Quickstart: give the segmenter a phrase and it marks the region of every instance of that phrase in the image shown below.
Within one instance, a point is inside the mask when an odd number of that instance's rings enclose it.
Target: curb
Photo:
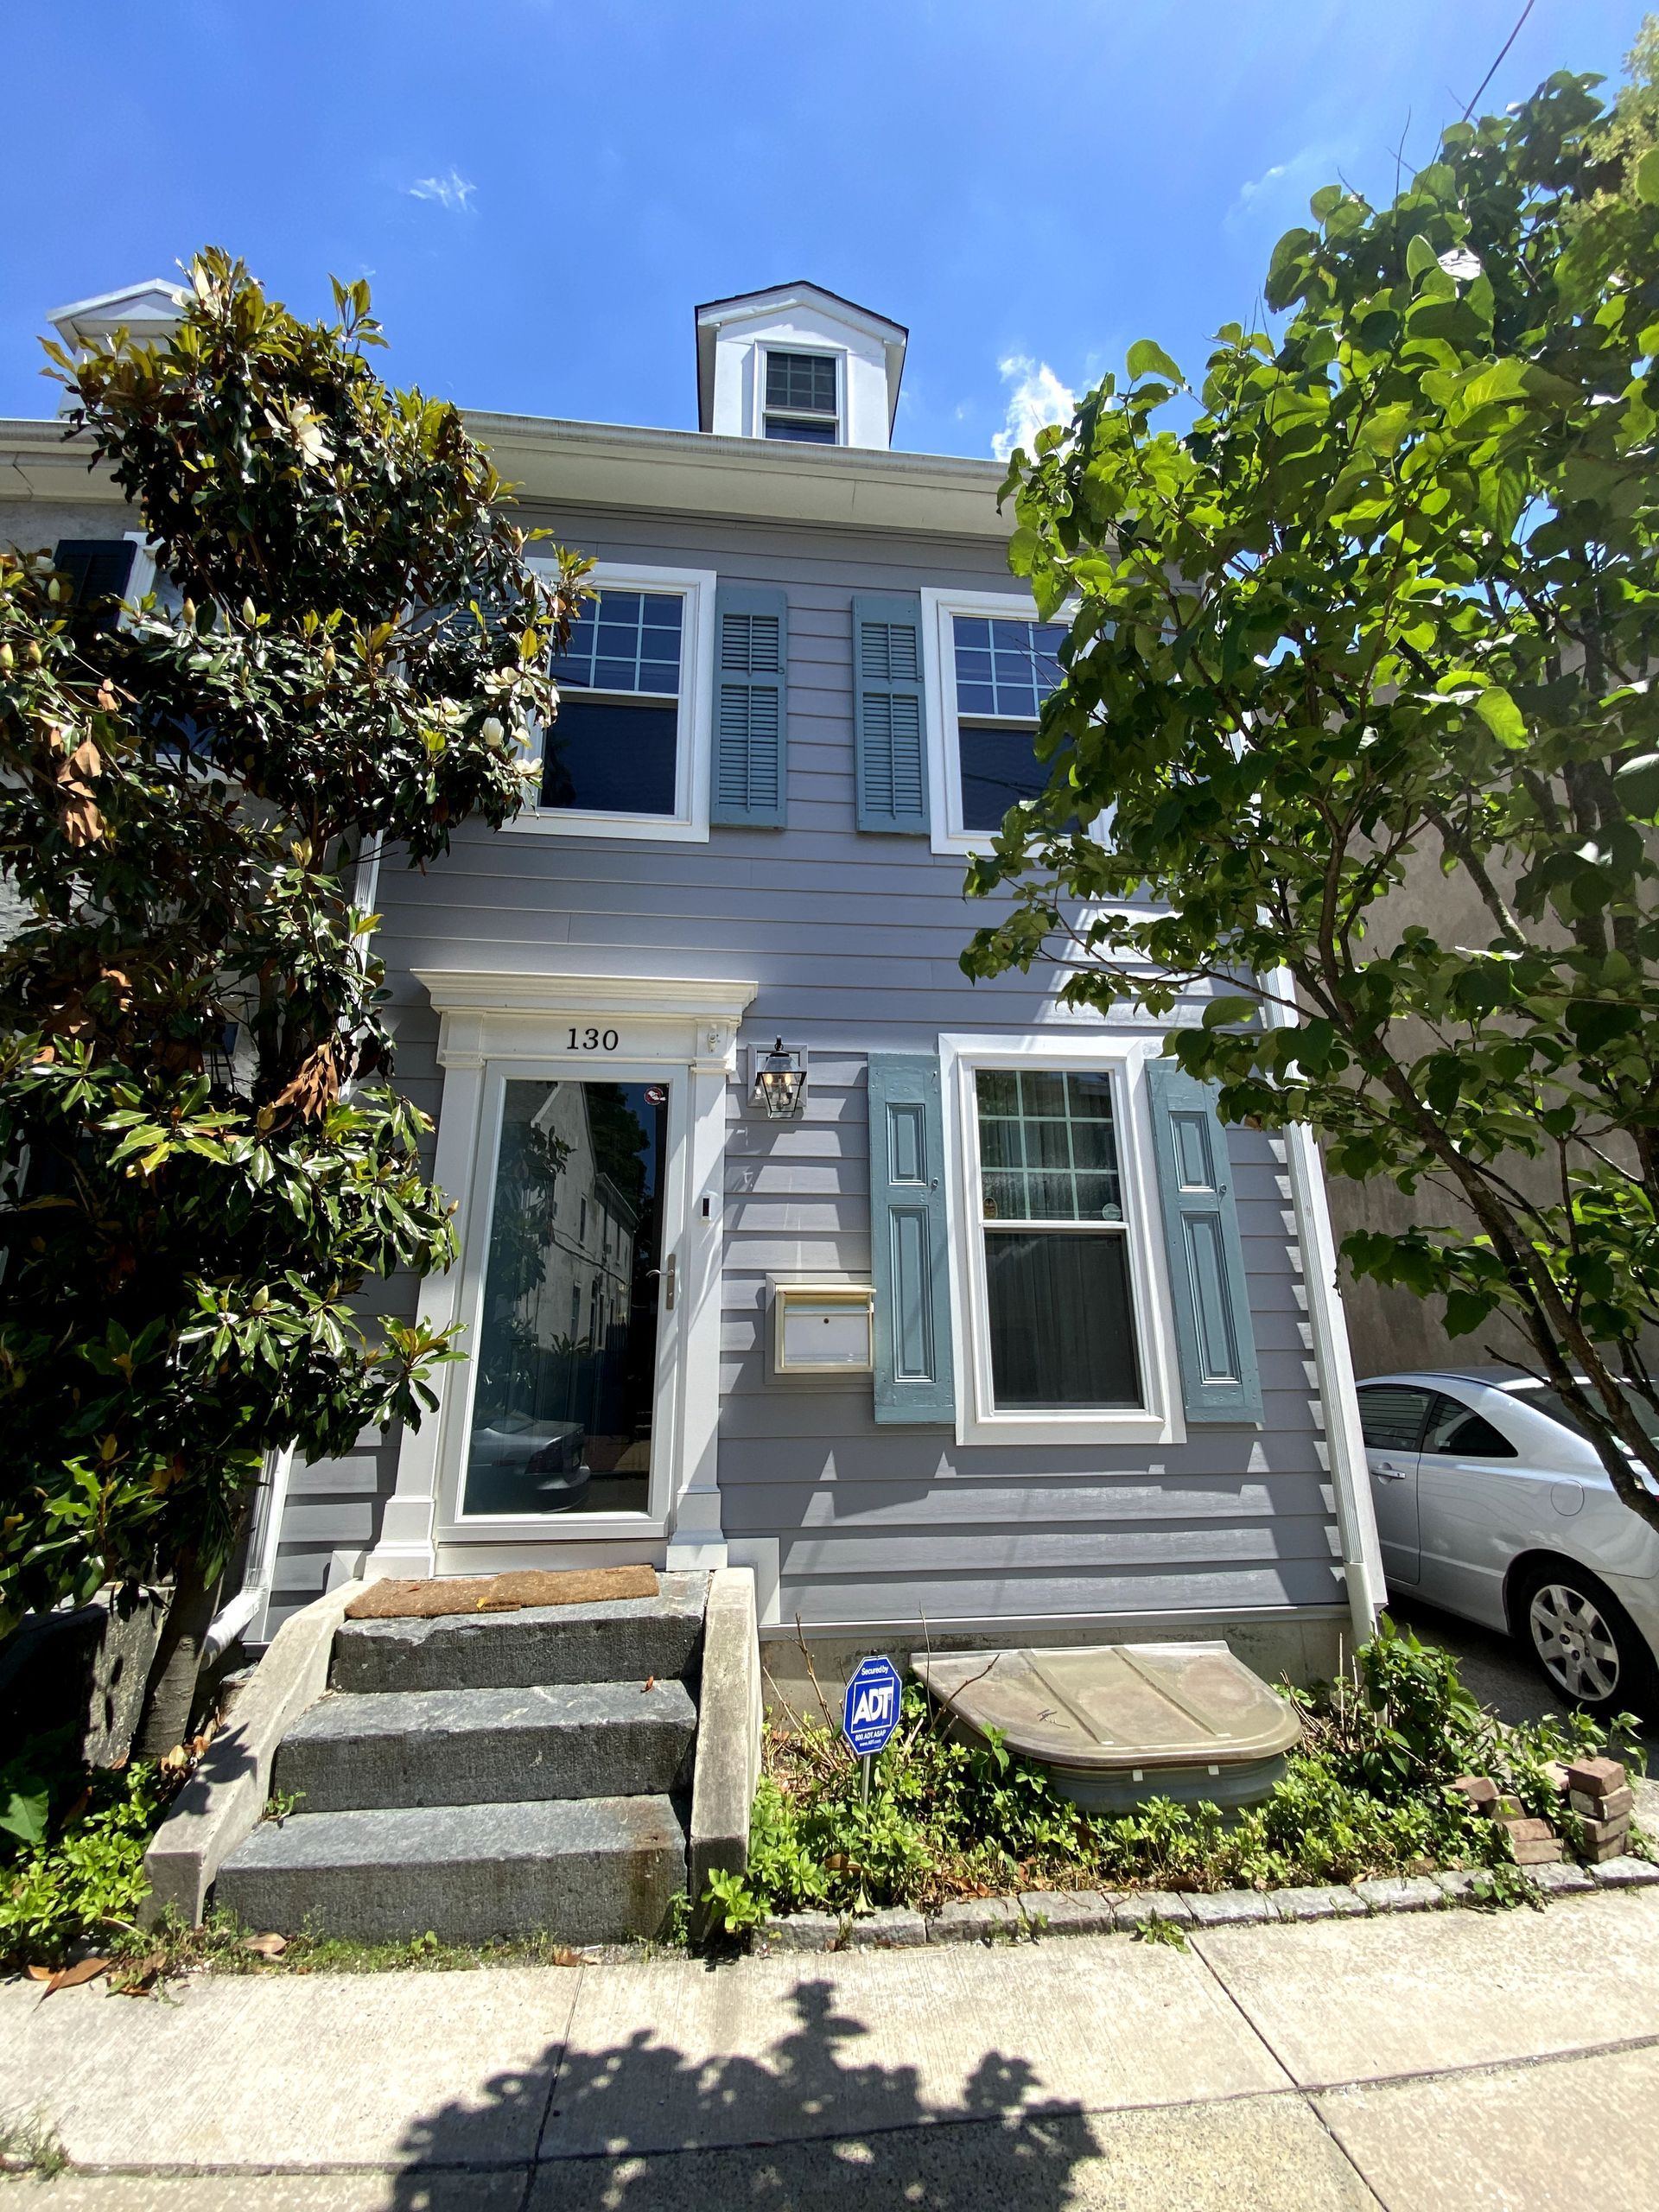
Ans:
[[[773,1917],[754,1931],[753,1955],[917,1948],[926,1945],[1024,1942],[1067,1935],[1137,1934],[1151,1922],[1167,1922],[1184,1930],[1370,1916],[1458,1908],[1489,1909],[1474,1888],[1483,1871],[1470,1869],[1414,1877],[1379,1878],[1344,1885],[1266,1891],[1230,1890],[1206,1893],[1150,1891],[1040,1892],[950,1902],[930,1916],[908,1908],[888,1908],[859,1917],[813,1911]],[[1587,1867],[1560,1862],[1516,1870],[1541,1897],[1593,1895],[1659,1885],[1659,1864],[1626,1856]]]

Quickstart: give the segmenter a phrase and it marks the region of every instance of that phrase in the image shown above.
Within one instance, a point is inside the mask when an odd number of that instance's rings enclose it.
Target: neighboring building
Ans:
[[[886,319],[804,283],[714,303],[697,311],[698,432],[471,416],[531,522],[596,556],[600,598],[565,655],[541,802],[499,834],[465,828],[445,861],[416,874],[384,855],[372,893],[395,1001],[400,1083],[436,1121],[435,1174],[459,1205],[464,1259],[447,1279],[393,1287],[406,1310],[464,1323],[474,1358],[442,1370],[442,1408],[418,1433],[367,1436],[352,1456],[285,1474],[267,1550],[263,1632],[363,1557],[394,1574],[636,1560],[753,1565],[777,1680],[819,1642],[826,1680],[851,1648],[1217,1633],[1268,1669],[1326,1669],[1382,1588],[1323,1190],[1309,1143],[1219,1127],[1206,1094],[1160,1060],[1158,1030],[1064,1008],[1054,970],[970,985],[957,957],[986,911],[963,898],[964,858],[1042,773],[1029,745],[1057,640],[1008,575],[995,463],[890,450],[907,334]],[[51,423],[10,423],[0,531],[22,543],[120,545],[130,519]]]

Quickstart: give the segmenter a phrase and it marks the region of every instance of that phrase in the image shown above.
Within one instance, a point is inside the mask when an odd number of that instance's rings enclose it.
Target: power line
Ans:
[[[1463,112],[1462,120],[1467,122],[1475,106],[1501,66],[1533,10],[1536,0],[1527,0],[1522,11],[1500,51]]]

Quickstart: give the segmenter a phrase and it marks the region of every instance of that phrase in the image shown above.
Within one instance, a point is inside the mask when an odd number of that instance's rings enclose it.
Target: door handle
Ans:
[[[671,1253],[666,1256],[662,1268],[649,1271],[652,1276],[660,1276],[664,1285],[664,1311],[674,1311],[677,1291],[677,1255]]]
[[[1395,1466],[1386,1462],[1378,1462],[1375,1471],[1380,1478],[1394,1481],[1406,1479],[1407,1471]]]

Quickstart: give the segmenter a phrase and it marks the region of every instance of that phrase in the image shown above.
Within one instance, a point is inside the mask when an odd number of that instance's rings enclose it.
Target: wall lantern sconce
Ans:
[[[752,1047],[753,1077],[750,1103],[761,1108],[769,1119],[779,1121],[800,1116],[806,1088],[806,1054],[803,1050],[784,1047],[780,1037],[772,1048]]]

